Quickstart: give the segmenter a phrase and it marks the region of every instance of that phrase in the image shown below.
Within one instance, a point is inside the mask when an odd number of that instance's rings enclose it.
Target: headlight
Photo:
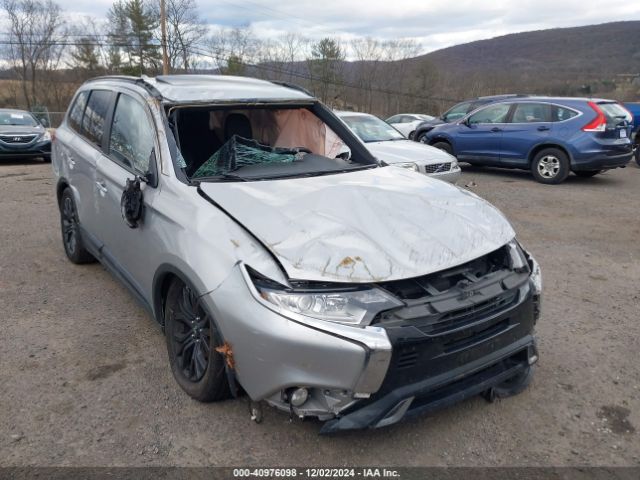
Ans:
[[[414,171],[418,171],[418,165],[415,163],[396,163],[392,165],[395,166],[403,168]]]
[[[41,139],[43,141],[51,141],[51,135],[49,131],[47,129],[42,136]]]
[[[527,253],[527,255],[531,270],[531,281],[534,288],[535,294],[540,295],[542,294],[542,278],[541,269],[539,265],[535,259],[531,255]]]
[[[520,246],[518,242],[514,239],[506,245],[509,249],[512,269],[519,271],[529,271],[534,290],[534,294],[539,295],[542,293],[542,277],[541,270],[539,265],[532,255],[527,252]]]
[[[265,305],[286,316],[293,314],[306,316],[321,320],[355,326],[363,327],[369,325],[375,316],[380,312],[404,305],[399,299],[378,288],[355,289],[340,291],[323,288],[316,291],[311,291],[307,289],[299,291],[286,289],[286,287],[274,288],[274,283],[269,281],[264,282],[252,272],[250,272],[252,281]]]

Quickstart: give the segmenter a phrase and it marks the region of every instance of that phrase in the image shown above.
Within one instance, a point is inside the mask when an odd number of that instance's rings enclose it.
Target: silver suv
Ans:
[[[153,78],[105,77],[87,82],[78,90],[52,145],[64,249],[74,264],[98,260],[129,288],[165,332],[170,365],[177,382],[189,395],[201,401],[220,400],[247,392],[257,413],[262,401],[299,417],[314,416],[325,422],[320,433],[393,424],[407,415],[428,412],[479,393],[490,399],[520,392],[530,381],[537,356],[533,330],[540,311],[541,281],[539,266],[518,244],[510,224],[497,209],[470,192],[411,171],[379,165],[363,145],[326,106],[298,87],[245,78],[177,75]]]

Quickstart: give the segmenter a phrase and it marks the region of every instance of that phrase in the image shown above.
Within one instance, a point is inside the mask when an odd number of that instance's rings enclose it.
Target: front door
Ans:
[[[140,182],[143,198],[143,215],[139,222],[128,223],[124,218],[122,204],[123,193],[128,180],[132,181],[145,176],[151,171],[157,171],[150,163],[155,161],[156,135],[150,115],[145,106],[130,95],[122,93],[118,96],[109,133],[109,140],[107,152],[98,159],[96,171],[96,180],[98,187],[96,201],[101,221],[100,236],[104,243],[103,256],[142,298],[149,302],[151,293],[154,272],[149,268],[151,256],[158,239],[151,225],[153,221],[154,211],[153,205],[157,198],[158,190],[143,181]]]
[[[512,104],[499,103],[490,105],[472,114],[463,122],[459,123],[455,143],[455,152],[459,160],[489,164],[495,164],[499,163],[502,134]]]

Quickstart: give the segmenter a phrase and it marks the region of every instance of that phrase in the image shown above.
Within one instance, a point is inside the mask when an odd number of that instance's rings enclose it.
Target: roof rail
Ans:
[[[161,93],[157,89],[156,87],[151,84],[146,80],[146,76],[139,77],[123,75],[108,75],[96,77],[87,80],[87,84],[89,82],[104,80],[115,80],[129,82],[141,86],[147,90],[153,97],[159,100],[163,98]]]
[[[299,85],[288,82],[282,81],[276,81],[270,80],[271,83],[288,88],[303,92],[304,93],[312,97],[314,97],[314,95],[308,90],[303,87],[299,86]]]

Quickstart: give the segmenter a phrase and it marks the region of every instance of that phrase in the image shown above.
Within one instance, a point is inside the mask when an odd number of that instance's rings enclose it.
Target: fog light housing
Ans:
[[[299,407],[303,405],[307,401],[309,397],[309,393],[307,389],[303,387],[300,387],[293,390],[290,394],[289,398],[290,404],[295,407]]]

